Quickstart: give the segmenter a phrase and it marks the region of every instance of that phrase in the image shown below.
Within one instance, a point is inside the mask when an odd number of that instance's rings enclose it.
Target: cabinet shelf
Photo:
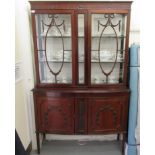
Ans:
[[[105,61],[100,61],[100,63],[113,63],[116,61],[112,61],[109,60]],[[119,60],[117,61],[116,62],[117,63],[126,63],[123,61]],[[94,61],[96,60],[92,61],[90,62],[92,63],[99,63],[99,61]]]
[[[48,62],[53,63],[62,63],[62,61],[56,60],[48,60]],[[72,61],[64,61],[64,63],[72,63]],[[46,60],[39,60],[39,62],[46,62]]]
[[[116,37],[115,35],[111,34],[106,34],[101,37],[103,38],[116,38]],[[93,35],[90,37],[95,38],[100,38],[100,35]],[[119,38],[125,38],[127,36],[121,35],[116,36],[118,37]]]
[[[63,36],[63,38],[70,38],[73,36],[69,35],[71,36],[68,35],[62,36],[64,35],[60,36],[61,35],[57,36],[59,35],[55,36],[57,35],[49,35],[51,36],[47,36],[47,38],[62,38],[62,37]],[[41,36],[37,36],[37,38],[45,38],[45,35],[39,35]]]
[[[97,50],[93,49],[90,51],[95,52],[99,50],[95,49]],[[118,51],[122,52],[126,50],[121,50],[123,49],[119,50]],[[112,49],[111,53],[117,52],[113,50]]]
[[[36,50],[39,52],[45,52],[45,50],[41,49]],[[70,50],[63,50],[66,51],[73,51],[69,49]]]
[[[48,62],[53,63],[62,63],[62,61],[50,60]],[[106,60],[108,61],[100,61],[100,63],[114,63],[114,61]],[[126,62],[119,60],[121,61],[117,60],[119,61],[116,61],[116,63],[124,63]],[[92,63],[99,63],[99,61],[94,61],[96,60],[92,61],[90,62]],[[64,61],[64,63],[73,63],[70,61]],[[46,62],[45,60],[39,60],[39,62]],[[80,61],[77,63],[86,63],[84,61]]]
[[[64,37],[62,34],[62,36],[58,35],[49,35],[51,36],[47,36],[47,38],[62,38],[62,37],[63,36],[64,39],[65,38],[70,38],[73,36],[69,35],[65,35]],[[102,38],[116,38],[116,37],[115,35],[110,35],[112,34],[108,35],[103,35]],[[94,36],[90,36],[93,38],[100,38],[100,35],[92,35]],[[118,39],[119,38],[126,38],[126,36],[122,35],[121,35],[117,36]],[[41,36],[37,36],[37,38],[45,38],[45,35],[39,35]],[[82,36],[78,36],[78,38],[83,38],[86,36],[80,35]]]

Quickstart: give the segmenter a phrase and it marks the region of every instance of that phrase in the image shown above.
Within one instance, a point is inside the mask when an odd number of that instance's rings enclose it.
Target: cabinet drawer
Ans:
[[[88,133],[93,134],[98,134],[106,132],[112,132],[119,131],[123,130],[123,121],[125,114],[125,104],[126,99],[122,97],[123,98],[116,97],[112,97],[110,98],[93,98],[88,100]]]
[[[37,107],[38,123],[39,131],[44,132],[51,133],[68,134],[72,134],[74,131],[74,99],[70,98],[50,98],[38,97],[37,100],[36,109]]]

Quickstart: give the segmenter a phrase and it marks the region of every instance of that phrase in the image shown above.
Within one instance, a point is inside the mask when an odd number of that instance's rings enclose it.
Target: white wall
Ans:
[[[15,7],[15,35],[16,45],[15,52],[16,56],[15,58],[16,66],[19,65],[20,71],[19,79],[16,81],[15,88],[15,94],[16,92],[15,101],[15,127],[18,133],[23,144],[25,149],[28,147],[29,143],[33,140],[34,125],[33,113],[30,112],[33,111],[33,106],[32,101],[30,102],[32,94],[30,90],[33,88],[34,83],[33,79],[32,62],[32,57],[31,40],[30,29],[29,25],[30,25],[29,19],[29,15],[28,4],[27,0],[16,0]]]
[[[140,8],[139,10],[140,6],[140,0],[134,0],[132,5],[131,16],[130,32],[130,36],[129,45],[130,45],[134,42],[141,44],[140,43],[140,15],[141,17],[140,12]]]
[[[34,110],[31,90],[34,86],[34,82],[32,59],[33,48],[32,44],[31,35],[31,28],[29,4],[28,0],[16,0],[16,5],[15,3],[16,9],[16,62],[20,61],[22,66],[22,74],[21,72],[22,79],[20,82],[16,83],[16,118],[15,116],[16,123],[16,127],[20,137],[23,143],[25,148],[27,147],[30,141],[32,141],[33,147],[33,149],[36,149],[35,130],[34,114]],[[135,42],[139,43],[140,41],[139,37],[140,33],[139,19],[140,15],[138,7],[140,3],[140,0],[134,0],[133,4],[132,4],[131,25],[130,39],[130,43],[131,45],[134,41]]]

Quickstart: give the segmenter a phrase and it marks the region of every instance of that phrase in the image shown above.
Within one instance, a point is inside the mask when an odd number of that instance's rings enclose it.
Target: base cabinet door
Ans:
[[[50,133],[65,134],[73,134],[74,132],[74,99],[70,98],[48,98],[41,97],[37,98],[37,109],[38,119],[39,125],[38,123],[39,129],[39,131],[44,132]]]
[[[92,98],[88,100],[88,133],[91,134],[96,134],[112,132],[116,132],[121,131],[123,125],[124,107],[124,101],[125,101],[122,97],[122,99],[115,97],[117,98],[110,97],[112,98]]]

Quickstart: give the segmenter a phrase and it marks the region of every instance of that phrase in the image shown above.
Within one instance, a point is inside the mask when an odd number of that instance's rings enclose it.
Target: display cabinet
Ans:
[[[130,16],[131,2],[105,2],[107,1],[99,2],[68,2],[30,1],[31,7],[32,26],[34,49],[34,55],[36,82],[34,90],[33,88],[35,111],[36,129],[38,152],[40,154],[39,134],[43,132],[44,136],[46,133],[63,134],[123,134],[122,153],[127,130],[128,102],[130,92],[127,86],[128,78],[128,48],[129,36]]]

